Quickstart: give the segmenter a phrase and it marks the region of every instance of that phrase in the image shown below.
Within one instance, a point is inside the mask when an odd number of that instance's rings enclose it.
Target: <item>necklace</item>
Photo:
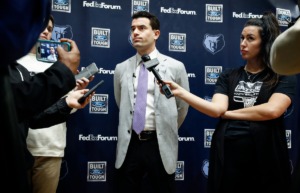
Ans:
[[[261,71],[257,72],[259,73],[253,74],[249,72],[244,68],[244,70],[247,76],[248,80],[252,83],[255,78],[261,73],[259,72],[263,72]]]

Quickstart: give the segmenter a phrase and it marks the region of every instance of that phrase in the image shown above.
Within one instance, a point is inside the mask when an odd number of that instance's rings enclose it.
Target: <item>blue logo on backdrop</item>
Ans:
[[[87,181],[94,181],[92,182],[99,181],[106,181],[106,162],[104,161],[100,161],[96,162],[88,162],[88,172]]]
[[[100,101],[94,101],[92,104],[93,107],[104,108],[106,106],[106,102]]]
[[[178,33],[169,33],[169,51],[186,52],[186,34]]]
[[[133,45],[131,34],[131,29],[129,32],[128,38],[128,42],[129,42],[132,47]]]
[[[177,161],[177,165],[175,173],[175,180],[184,180],[184,161]]]
[[[283,14],[278,14],[278,20],[285,21],[290,21],[291,19],[291,17]]]
[[[90,102],[90,106],[89,111],[90,113],[103,114],[108,114],[108,95],[106,94],[95,94],[92,98]]]
[[[225,47],[225,42],[223,34],[212,35],[210,34],[205,34],[204,36],[203,45],[207,51],[213,54],[215,54],[220,51]]]
[[[223,5],[221,4],[206,4],[206,22],[217,22],[222,23],[223,21]]]
[[[61,38],[65,38],[72,39],[73,37],[72,27],[69,25],[54,25],[54,29],[53,30],[51,39],[55,41],[59,41]]]
[[[213,79],[217,79],[219,76],[219,74],[217,73],[211,72],[213,73],[207,73],[206,78]]]
[[[202,171],[203,175],[207,178],[208,177],[209,165],[209,161],[208,160],[204,160],[202,164]]]
[[[93,47],[110,48],[110,29],[100,28],[98,28],[92,27],[92,35],[91,46]]]
[[[222,71],[222,66],[205,66],[205,84],[214,84],[216,83],[218,78],[219,78],[220,74]]]
[[[287,130],[285,131],[287,143],[288,148],[291,149],[292,147],[292,139],[291,132],[293,131],[289,130]]]
[[[292,113],[293,115],[294,108],[294,104],[293,104],[291,105],[290,105],[284,113],[284,118],[289,117]]]
[[[54,0],[54,4],[59,5],[68,5],[69,3],[69,1],[67,0]]]
[[[291,21],[291,14],[290,10],[278,8],[276,8],[276,13],[277,19],[279,23],[280,26],[288,26],[288,25]]]
[[[293,163],[291,159],[290,162],[291,174],[293,173],[294,169]]]
[[[109,39],[106,37],[108,36],[102,35],[94,35],[93,39],[97,41],[101,41]]]
[[[181,40],[174,39],[170,41],[170,44],[176,46],[182,46],[184,42]]]
[[[210,148],[213,134],[215,130],[216,129],[205,129],[204,132],[204,148]]]
[[[61,166],[61,168],[59,180],[62,180],[67,176],[68,172],[68,164],[66,160],[64,159],[62,159]]]
[[[210,102],[212,101],[212,97],[208,96],[204,96],[203,98],[207,101],[211,101]]]
[[[135,6],[133,10],[135,12],[143,11],[147,11],[147,8],[143,6],[137,5],[139,6]]]
[[[71,12],[71,0],[52,0],[52,11],[64,12],[69,13]]]
[[[139,11],[149,11],[149,0],[132,0],[132,14],[133,14]]]

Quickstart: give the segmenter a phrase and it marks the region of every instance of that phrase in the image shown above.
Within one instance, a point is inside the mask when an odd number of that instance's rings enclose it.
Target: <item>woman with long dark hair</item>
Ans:
[[[270,61],[270,49],[275,39],[280,33],[279,25],[276,18],[272,12],[265,12],[262,18],[253,18],[248,20],[245,24],[240,36],[240,50],[242,58],[246,61],[245,65],[232,69],[228,69],[222,72],[216,83],[215,92],[211,102],[194,95],[181,87],[172,81],[165,81],[170,87],[174,95],[182,99],[199,111],[211,117],[220,118],[213,135],[210,154],[208,184],[208,193],[289,193],[291,173],[287,144],[285,135],[284,118],[284,113],[292,103],[293,97],[296,91],[296,76],[279,76],[271,70]]]

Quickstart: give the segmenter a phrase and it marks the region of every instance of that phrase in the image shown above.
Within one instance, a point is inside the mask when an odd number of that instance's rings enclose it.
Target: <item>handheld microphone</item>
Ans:
[[[152,72],[158,81],[162,86],[162,90],[164,94],[167,98],[170,98],[174,96],[174,95],[168,85],[163,82],[161,77],[155,68],[159,63],[158,59],[156,58],[151,60],[150,56],[148,55],[144,55],[140,58],[143,60],[145,66],[148,70],[148,71]]]

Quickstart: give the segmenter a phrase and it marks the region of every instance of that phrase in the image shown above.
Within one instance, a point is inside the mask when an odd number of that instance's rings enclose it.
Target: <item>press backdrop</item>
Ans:
[[[161,20],[161,35],[157,43],[157,47],[160,52],[180,60],[184,63],[188,73],[191,92],[208,100],[212,98],[215,83],[221,72],[226,68],[244,65],[239,50],[240,33],[246,20],[253,17],[260,17],[264,11],[273,11],[276,15],[283,31],[287,29],[287,25],[300,14],[295,0],[196,0],[98,0],[92,1],[72,0],[52,0],[52,13],[55,18],[55,25],[52,40],[58,40],[63,37],[75,40],[81,52],[81,68],[94,62],[98,65],[99,72],[89,87],[104,79],[104,84],[98,88],[91,102],[87,107],[72,114],[68,122],[67,146],[61,172],[58,193],[112,193],[115,185],[114,176],[114,166],[117,138],[118,111],[113,94],[113,75],[116,64],[135,54],[135,49],[131,46],[129,35],[132,14],[137,11],[144,10],[154,13]],[[179,156],[176,174],[176,184],[179,192],[198,193],[205,193],[209,162],[208,158],[211,139],[217,120],[202,114],[190,107],[187,117],[179,131]],[[291,166],[294,167],[299,156],[299,102],[295,101],[292,107],[285,113],[287,126],[286,135],[291,157]],[[145,192],[151,192],[151,187],[145,183]]]

